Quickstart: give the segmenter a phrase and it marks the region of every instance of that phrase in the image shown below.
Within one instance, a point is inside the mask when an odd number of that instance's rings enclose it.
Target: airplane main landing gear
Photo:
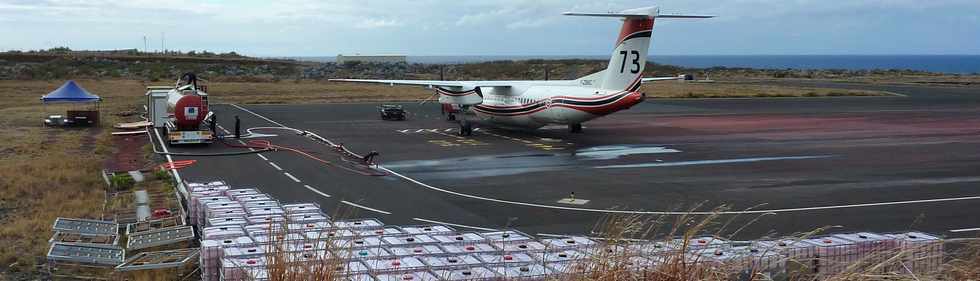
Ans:
[[[472,136],[473,129],[471,124],[462,124],[461,122],[459,130],[459,136]]]
[[[569,126],[568,124],[569,130],[572,133],[582,133],[583,131],[583,129],[582,124],[570,124]]]
[[[460,111],[459,126],[460,124],[459,132],[459,136],[471,136],[473,131],[472,125],[466,120],[466,111],[468,108],[468,106],[462,106],[462,107]]]

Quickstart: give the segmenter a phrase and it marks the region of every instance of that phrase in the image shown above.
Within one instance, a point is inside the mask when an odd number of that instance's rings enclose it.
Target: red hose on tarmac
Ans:
[[[387,173],[372,170],[372,172],[366,172],[353,169],[332,163],[332,162],[325,160],[300,149],[278,145],[272,144],[272,142],[268,140],[250,140],[244,145],[239,145],[226,142],[223,141],[224,144],[231,147],[242,148],[262,149],[269,150],[284,150],[293,152],[314,160],[322,163],[326,165],[339,168],[355,173],[367,176],[386,176]]]
[[[158,166],[159,169],[174,170],[181,169],[192,165],[196,163],[198,161],[194,160],[182,160],[180,161],[175,161],[162,164]]]

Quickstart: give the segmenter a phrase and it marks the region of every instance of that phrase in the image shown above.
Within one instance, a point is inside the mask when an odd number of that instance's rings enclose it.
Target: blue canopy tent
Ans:
[[[46,106],[47,104],[56,103],[62,104],[66,103],[75,104],[93,104],[94,110],[75,110],[71,109],[67,111],[66,117],[59,117],[61,120],[52,120],[58,118],[48,118],[44,121],[46,125],[89,125],[98,124],[99,120],[99,103],[103,100],[99,96],[92,94],[80,86],[74,80],[69,80],[59,88],[41,97],[42,104]]]

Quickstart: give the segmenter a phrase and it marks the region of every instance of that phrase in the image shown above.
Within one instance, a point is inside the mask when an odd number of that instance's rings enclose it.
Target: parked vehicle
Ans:
[[[406,119],[406,114],[402,106],[398,105],[382,105],[379,107],[382,120],[393,120],[402,121]]]

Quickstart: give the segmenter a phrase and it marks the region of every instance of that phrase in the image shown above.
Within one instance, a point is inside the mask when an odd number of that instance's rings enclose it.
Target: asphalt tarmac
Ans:
[[[400,225],[441,223],[480,228],[516,228],[532,234],[588,234],[594,224],[613,210],[622,213],[674,217],[699,205],[698,211],[709,211],[722,205],[729,211],[719,218],[720,224],[734,218],[733,230],[760,216],[735,238],[755,238],[768,234],[791,234],[834,225],[830,232],[866,231],[893,232],[913,229],[953,237],[976,236],[980,218],[980,88],[788,82],[810,86],[886,90],[900,95],[885,97],[729,99],[653,99],[628,110],[586,123],[583,134],[570,134],[564,126],[532,131],[514,131],[482,126],[470,137],[455,136],[455,123],[444,121],[437,104],[402,103],[409,112],[408,121],[381,121],[376,103],[288,105],[212,105],[224,129],[232,131],[234,115],[241,118],[243,128],[284,126],[313,132],[363,155],[376,150],[382,169],[372,170],[318,142],[284,129],[252,129],[256,133],[276,135],[243,141],[262,139],[307,152],[311,157],[288,151],[217,157],[188,156],[176,159],[198,159],[198,163],[180,172],[187,181],[225,180],[237,187],[256,187],[286,202],[317,202],[328,211],[339,210],[347,216],[376,217],[387,223]],[[243,151],[238,140],[229,140],[229,145],[171,147],[176,152],[208,153]]]

